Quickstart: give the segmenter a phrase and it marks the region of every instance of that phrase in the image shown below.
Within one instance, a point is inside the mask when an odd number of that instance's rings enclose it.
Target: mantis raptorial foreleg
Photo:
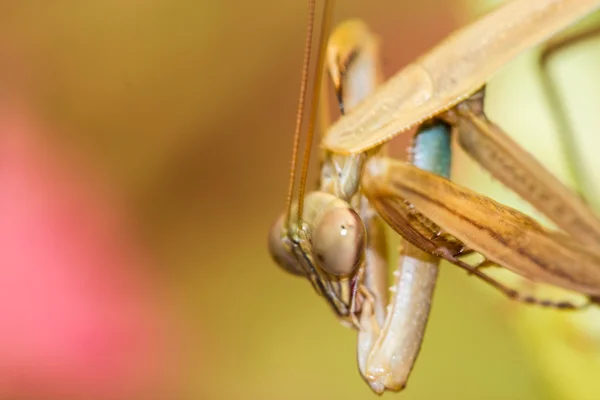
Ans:
[[[421,347],[430,310],[434,289],[438,274],[439,258],[420,249],[407,241],[402,241],[397,268],[394,272],[394,284],[391,289],[392,295],[385,323],[374,344],[369,350],[369,356],[362,371],[372,388],[380,394],[386,389],[397,391],[405,387]],[[450,130],[446,124],[439,122],[422,128],[415,138],[412,147],[412,163],[419,168],[443,175],[448,177],[451,163]],[[367,331],[370,326],[361,326],[361,331]],[[363,315],[361,321],[368,320],[368,315]],[[359,350],[361,344],[359,339]]]
[[[365,251],[365,256],[361,289],[364,298],[369,304],[361,304],[361,307],[369,307],[374,313],[378,325],[382,325],[385,318],[385,309],[388,299],[388,280],[387,276],[388,248],[383,220],[370,205],[366,198],[357,192],[360,179],[360,171],[365,157],[361,155],[346,157],[325,153],[321,165],[321,172],[319,184],[320,190],[331,193],[350,202],[357,211],[365,227],[367,241]],[[332,79],[341,112],[350,110],[365,96],[372,92],[380,82],[381,78],[377,62],[379,47],[377,41],[369,32],[365,24],[359,20],[349,20],[339,26],[329,39],[327,50],[327,63],[329,74]],[[323,121],[328,119],[327,96],[321,99]],[[376,151],[381,155],[385,155],[385,150],[381,148]]]
[[[365,225],[367,233],[364,288],[366,302],[362,304],[358,337],[358,364],[362,375],[375,392],[382,393],[386,390],[401,390],[405,385],[421,346],[438,272],[439,259],[418,249],[408,242],[402,242],[397,268],[394,272],[394,283],[390,289],[392,297],[390,304],[387,303],[387,250],[384,222],[362,194],[357,194],[359,214]],[[330,37],[328,51],[328,65],[341,110],[349,113],[357,103],[375,89],[379,76],[377,64],[377,41],[362,21],[352,20],[340,25]],[[440,122],[438,126],[427,127],[416,139],[413,148],[413,163],[422,168],[448,176],[450,167],[450,133],[446,125]],[[327,171],[327,164],[338,164],[339,177],[349,178],[352,166],[356,167],[353,158],[331,155],[323,170]],[[385,148],[379,148],[368,155],[378,157],[385,156]],[[332,182],[331,175],[323,178],[321,182]],[[346,187],[342,183],[336,187]]]

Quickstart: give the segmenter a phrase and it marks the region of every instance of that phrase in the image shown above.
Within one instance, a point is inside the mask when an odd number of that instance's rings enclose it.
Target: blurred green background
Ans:
[[[355,357],[356,333],[342,327],[306,281],[285,275],[270,259],[266,247],[266,232],[284,204],[306,19],[305,1],[281,2],[126,0],[45,2],[24,0],[0,2],[0,36],[10,41],[31,64],[34,88],[54,119],[67,128],[66,139],[108,173],[115,186],[128,201],[140,226],[140,235],[164,268],[158,271],[181,330],[182,357],[174,370],[173,399],[364,399],[375,398],[358,374]],[[455,268],[444,263],[423,348],[406,391],[395,396],[407,399],[600,399],[599,382],[600,329],[594,312],[573,316],[538,310],[525,310]],[[384,72],[389,76],[457,28],[493,7],[493,3],[473,0],[372,1],[338,0],[333,21],[360,16],[382,37]],[[488,86],[488,114],[565,180],[572,183],[553,116],[539,79],[538,50],[511,62]],[[590,128],[598,125],[600,52],[597,47],[580,49],[576,62],[551,64],[578,131],[589,168],[600,170],[595,152],[600,141]],[[454,175],[457,181],[523,210],[533,211],[457,152]],[[579,335],[587,339],[585,350],[564,343],[580,342]],[[402,154],[407,142],[395,142],[396,153]]]

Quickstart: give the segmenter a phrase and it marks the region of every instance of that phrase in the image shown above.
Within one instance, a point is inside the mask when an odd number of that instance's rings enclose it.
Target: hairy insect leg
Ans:
[[[513,300],[528,304],[537,305],[544,307],[561,309],[566,310],[580,310],[588,307],[595,302],[590,296],[587,301],[580,304],[574,304],[568,301],[556,301],[544,299],[540,299],[534,296],[523,294],[517,290],[507,286],[480,271],[481,265],[472,266],[455,257],[447,248],[440,248],[437,251],[441,257],[451,262],[457,266],[467,271],[469,275],[474,275],[500,291]],[[494,264],[489,264],[488,267]]]

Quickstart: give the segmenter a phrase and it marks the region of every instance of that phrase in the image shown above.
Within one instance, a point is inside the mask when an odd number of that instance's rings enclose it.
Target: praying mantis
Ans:
[[[483,107],[486,82],[507,62],[600,7],[599,0],[513,0],[455,33],[379,87],[380,74],[376,66],[377,42],[366,28],[356,25],[331,39],[327,51],[321,41],[316,66],[327,63],[343,116],[329,128],[322,140],[323,156],[319,190],[305,193],[307,171],[317,108],[312,107],[297,198],[293,200],[302,111],[297,119],[286,211],[274,224],[269,234],[269,250],[276,263],[290,273],[308,278],[319,294],[323,295],[342,322],[358,330],[358,363],[362,376],[376,393],[404,389],[422,341],[436,279],[439,258],[452,262],[518,301],[566,309],[582,308],[600,299],[600,221],[586,204],[486,117]],[[546,215],[561,231],[550,230],[522,213],[448,180],[446,162],[434,159],[450,152],[445,139],[451,131],[467,154],[499,180]],[[581,304],[536,299],[508,287],[481,271],[491,265],[500,266],[533,281],[553,285],[584,294],[590,300]],[[385,223],[404,239],[392,292],[393,298],[388,306],[386,242],[382,234]],[[385,144],[398,134],[419,132],[413,145],[412,164],[386,157]],[[309,26],[299,110],[303,109],[312,30]],[[326,2],[322,32],[328,31],[331,2]],[[471,266],[461,258],[476,252],[483,260]],[[320,94],[321,74],[317,75],[312,104]],[[432,143],[418,143],[424,133],[436,138]],[[310,1],[310,19],[314,14],[314,1]],[[428,155],[430,145],[439,149]]]

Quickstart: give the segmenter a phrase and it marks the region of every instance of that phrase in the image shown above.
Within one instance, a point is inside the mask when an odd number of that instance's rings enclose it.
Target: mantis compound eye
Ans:
[[[366,240],[365,228],[358,214],[352,208],[333,208],[328,211],[320,218],[312,235],[313,253],[316,262],[325,272],[337,276],[348,276],[353,274],[360,265],[364,257]]]
[[[270,255],[277,264],[280,267],[287,272],[299,276],[305,276],[305,274],[298,262],[292,253],[290,248],[286,241],[284,226],[285,214],[282,214],[272,226],[269,232],[268,240],[268,244]]]

